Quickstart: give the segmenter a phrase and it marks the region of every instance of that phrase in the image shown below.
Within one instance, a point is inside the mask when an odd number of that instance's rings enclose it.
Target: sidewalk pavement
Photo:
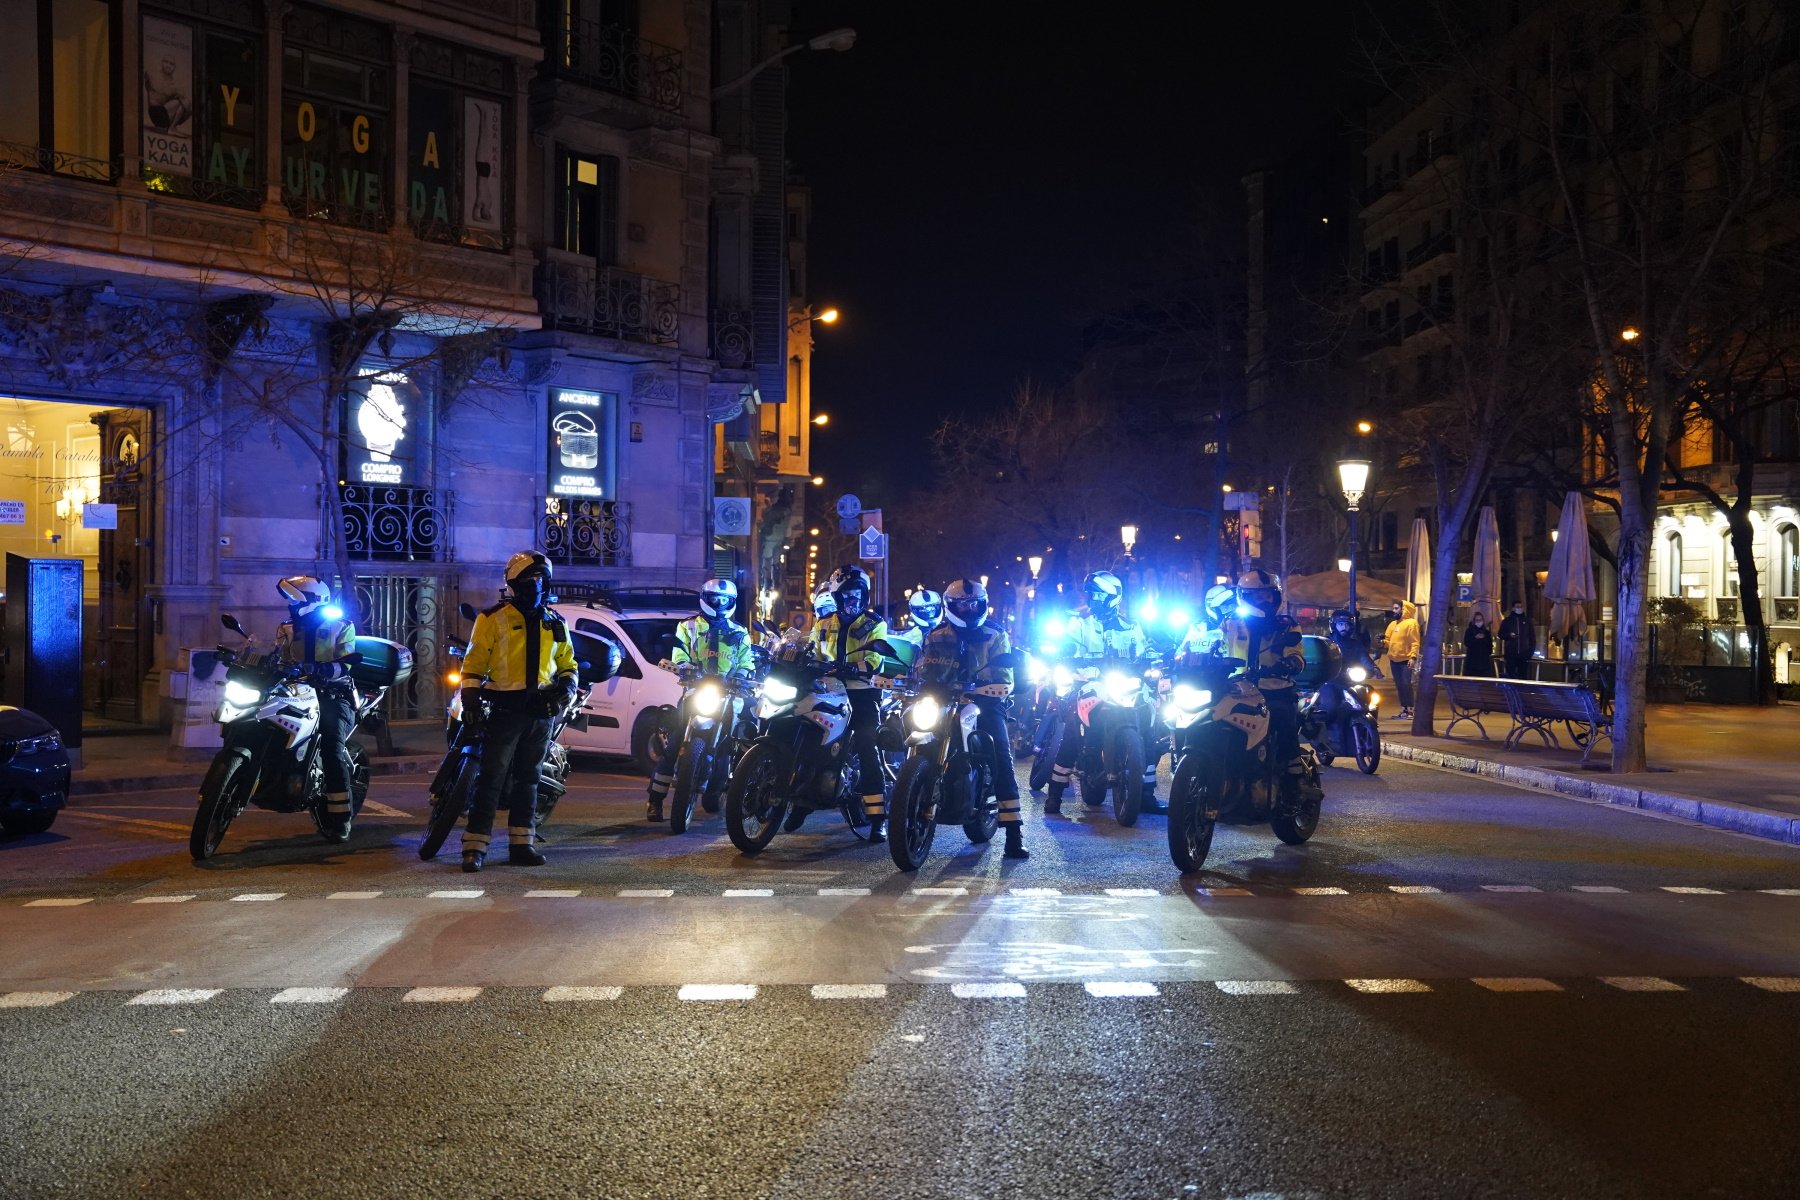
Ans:
[[[1565,726],[1555,728],[1561,748],[1548,747],[1530,733],[1511,751],[1501,746],[1512,721],[1504,712],[1482,717],[1491,741],[1464,722],[1451,736],[1417,737],[1405,731],[1411,722],[1382,720],[1383,752],[1399,759],[1484,775],[1506,783],[1644,810],[1791,844],[1800,844],[1800,704],[1785,703],[1773,708],[1693,704],[1649,705],[1646,716],[1649,771],[1616,775],[1607,770],[1611,747],[1603,740],[1586,768]],[[1441,732],[1451,720],[1447,704],[1440,695],[1434,725]],[[1387,684],[1383,712],[1399,711]]]
[[[85,795],[110,794],[174,788],[199,788],[211,761],[211,751],[192,761],[171,761],[168,733],[96,734],[88,731],[82,742],[82,766],[74,772],[70,790],[72,800]],[[435,771],[444,756],[443,725],[441,721],[395,722],[391,726],[394,755],[379,754],[371,738],[359,734],[356,739],[368,752],[372,776]]]

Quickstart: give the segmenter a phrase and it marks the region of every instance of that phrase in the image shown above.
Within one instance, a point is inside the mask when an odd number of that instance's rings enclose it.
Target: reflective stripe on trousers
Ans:
[[[673,776],[660,772],[652,774],[649,789],[650,798],[659,798],[667,793],[673,783]]]
[[[1002,826],[1016,826],[1022,824],[1022,819],[1019,798],[999,801],[998,814],[998,823]]]
[[[865,815],[872,820],[882,818],[885,814],[885,796],[879,793],[869,795],[862,797]]]

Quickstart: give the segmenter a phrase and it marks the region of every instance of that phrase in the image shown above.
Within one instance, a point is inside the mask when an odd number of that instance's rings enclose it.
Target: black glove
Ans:
[[[485,723],[487,715],[487,706],[478,689],[465,689],[461,694],[462,703],[461,718],[464,728],[472,733],[478,732]]]

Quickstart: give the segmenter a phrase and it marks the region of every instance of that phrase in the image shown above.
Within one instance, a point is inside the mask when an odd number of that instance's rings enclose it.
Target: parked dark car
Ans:
[[[29,710],[0,704],[0,827],[8,834],[22,836],[43,833],[50,828],[58,811],[66,805],[72,768],[58,731],[46,719]]]

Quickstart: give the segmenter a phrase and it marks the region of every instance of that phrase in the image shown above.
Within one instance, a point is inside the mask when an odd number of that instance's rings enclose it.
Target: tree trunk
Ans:
[[[1740,588],[1739,605],[1750,643],[1753,703],[1771,707],[1778,702],[1768,635],[1760,598],[1760,579],[1755,553],[1753,528],[1745,513],[1733,511],[1730,521],[1730,539],[1733,556],[1738,568]]]
[[[1452,533],[1449,522],[1440,520],[1440,540],[1433,550],[1431,597],[1428,607],[1429,615],[1420,614],[1421,636],[1421,653],[1415,664],[1415,703],[1411,733],[1428,736],[1436,733],[1433,720],[1438,676],[1442,666],[1445,635],[1449,622],[1450,599],[1455,585],[1455,572],[1461,535],[1460,528]]]
[[[1647,768],[1645,705],[1649,651],[1647,612],[1652,515],[1628,489],[1623,491],[1617,549],[1618,557],[1616,611],[1614,701],[1611,768],[1614,773],[1644,772]]]

